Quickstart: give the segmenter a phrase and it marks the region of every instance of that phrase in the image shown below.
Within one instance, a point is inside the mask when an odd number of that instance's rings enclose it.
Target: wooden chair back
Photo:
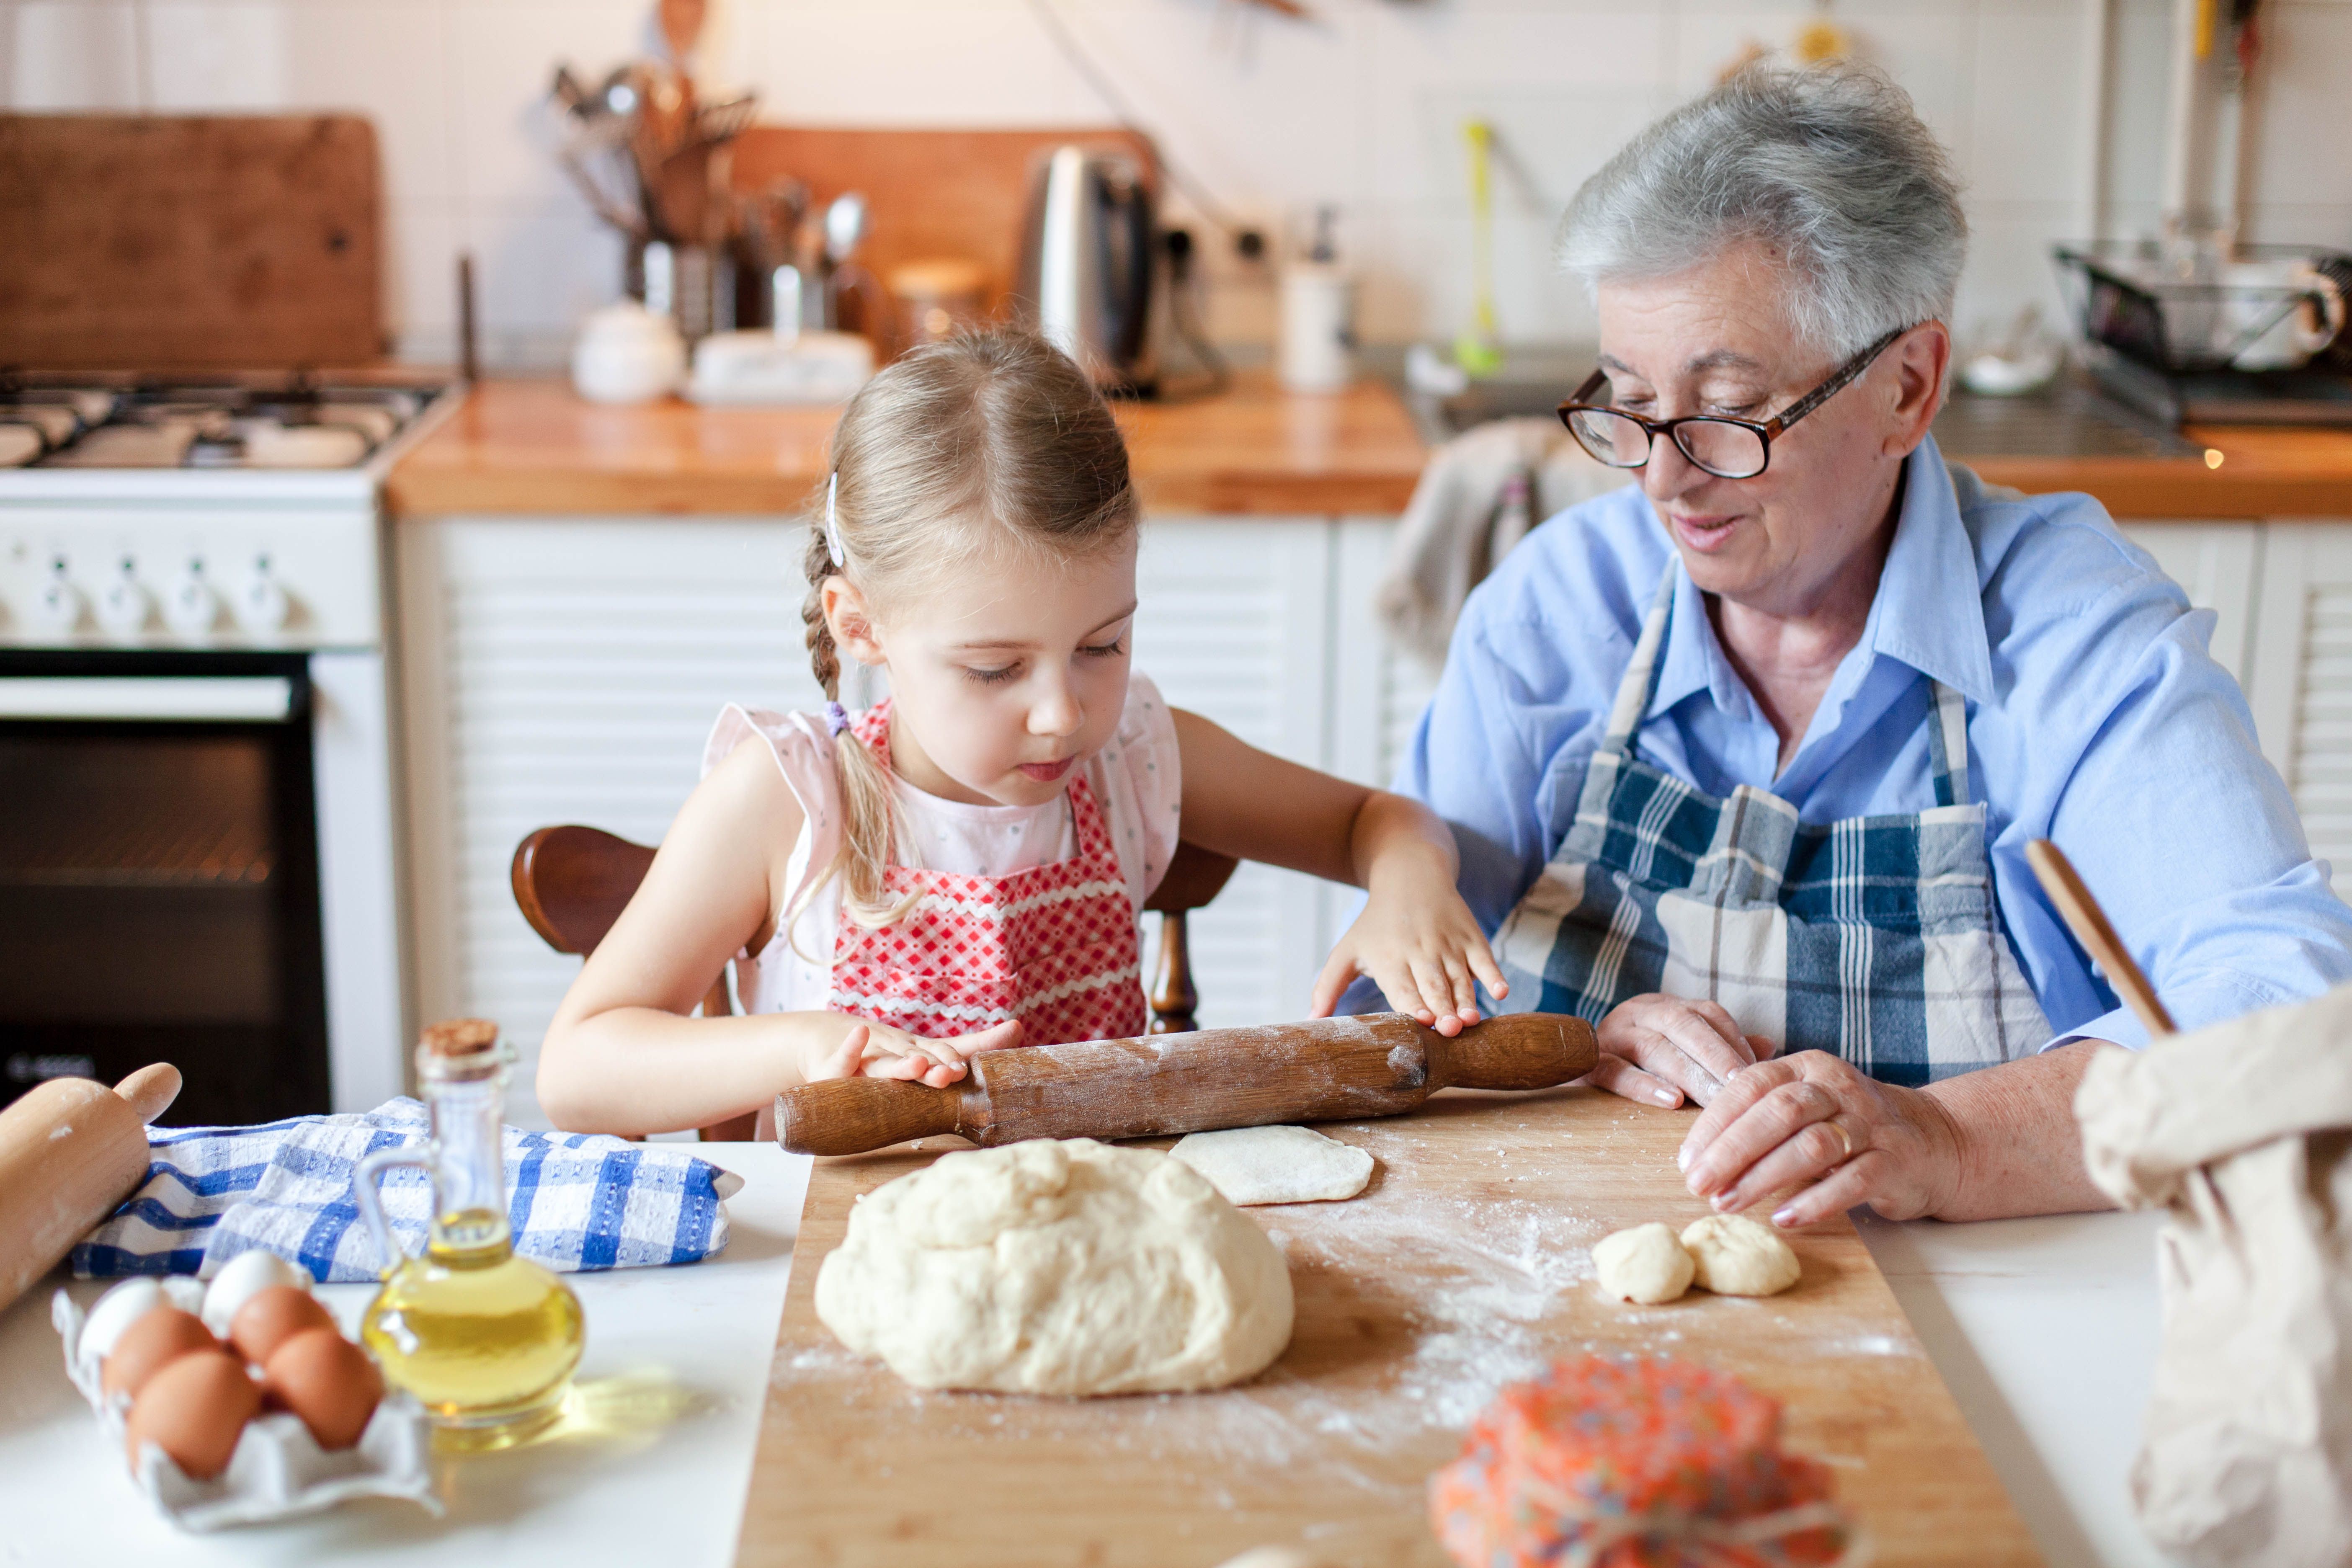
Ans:
[[[541,827],[523,838],[511,858],[510,881],[517,906],[534,931],[558,952],[586,957],[601,942],[641,882],[655,856],[655,849],[584,825],[562,825]],[[1181,841],[1170,868],[1146,906],[1161,916],[1161,937],[1153,982],[1147,994],[1153,1034],[1192,1030],[1199,1001],[1189,962],[1186,916],[1213,900],[1237,868],[1236,859]],[[704,1142],[750,1139],[755,1116],[749,1113],[698,1130]],[[733,1012],[727,975],[723,969],[704,996],[703,1016],[720,1016]]]

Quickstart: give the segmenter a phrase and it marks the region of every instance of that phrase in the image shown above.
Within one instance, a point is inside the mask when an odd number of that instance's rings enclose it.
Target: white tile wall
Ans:
[[[1163,142],[1227,207],[1255,221],[1286,224],[1320,202],[1339,203],[1363,279],[1361,327],[1373,341],[1453,336],[1471,312],[1465,119],[1489,119],[1533,177],[1532,203],[1507,179],[1496,189],[1496,287],[1505,335],[1531,341],[1589,335],[1590,312],[1547,258],[1557,207],[1634,128],[1714,78],[1750,43],[1780,47],[1815,12],[1810,0],[1312,0],[1314,21],[1294,23],[1227,0],[1055,0],[1066,20]],[[655,44],[649,0],[0,0],[0,105],[19,110],[356,108],[375,119],[385,152],[391,247],[387,310],[407,353],[446,355],[453,331],[452,257],[471,247],[481,268],[485,350],[492,360],[553,361],[581,314],[618,290],[618,247],[590,222],[551,158],[560,127],[542,97],[558,59],[595,73]],[[1963,326],[2005,317],[2028,300],[2056,309],[2046,247],[2077,232],[2084,163],[2079,112],[2086,0],[1839,0],[1833,17],[1906,85],[1967,176],[1977,239],[1960,307]],[[757,87],[772,117],[835,123],[1005,124],[1099,121],[1107,110],[1055,51],[1025,0],[714,0],[700,57],[705,81]],[[2255,139],[2257,236],[2352,246],[2352,166],[2334,132],[2352,64],[2352,0],[2273,0]],[[2106,216],[2113,232],[2152,225],[2160,168],[2168,0],[2108,0],[2113,11]],[[1220,257],[1213,329],[1240,340],[1271,331],[1266,282]]]

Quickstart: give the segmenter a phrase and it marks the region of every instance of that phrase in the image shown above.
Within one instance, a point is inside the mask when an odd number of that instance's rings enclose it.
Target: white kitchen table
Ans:
[[[734,1237],[724,1258],[704,1266],[572,1276],[587,1310],[590,1340],[578,1379],[587,1419],[559,1438],[508,1453],[446,1462],[446,1515],[436,1520],[409,1503],[373,1502],[281,1524],[188,1537],[172,1530],[131,1489],[121,1457],[67,1380],[48,1311],[53,1279],[0,1315],[0,1565],[311,1564],[331,1560],[437,1567],[493,1561],[504,1568],[639,1562],[689,1568],[731,1562],[809,1163],[766,1144],[719,1144],[697,1152],[747,1178],[729,1207]],[[2132,1521],[2126,1483],[2158,1342],[2154,1215],[2106,1215],[1950,1226],[1861,1221],[1862,1234],[2053,1568],[2164,1564]],[[356,1284],[321,1292],[349,1329],[373,1291]],[[86,1304],[105,1288],[94,1280],[68,1286]]]

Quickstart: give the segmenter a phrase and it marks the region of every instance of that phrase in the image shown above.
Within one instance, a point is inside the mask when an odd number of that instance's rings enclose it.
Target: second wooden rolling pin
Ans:
[[[958,1133],[985,1147],[1036,1138],[1126,1138],[1292,1121],[1381,1117],[1412,1110],[1441,1088],[1529,1090],[1564,1084],[1591,1072],[1598,1058],[1594,1030],[1582,1018],[1549,1014],[1502,1015],[1450,1039],[1399,1014],[1003,1049],[974,1056],[966,1081],[943,1089],[907,1081],[858,1078],[816,1082],[778,1095],[774,1108],[778,1142],[790,1152],[834,1155],[863,1152],[917,1138]]]

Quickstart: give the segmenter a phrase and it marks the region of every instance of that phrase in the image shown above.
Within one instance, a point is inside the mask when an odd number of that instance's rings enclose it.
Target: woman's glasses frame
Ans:
[[[1610,405],[1588,401],[1608,382],[1607,371],[1597,369],[1557,411],[1561,422],[1590,455],[1607,466],[1633,470],[1647,466],[1659,436],[1666,436],[1688,461],[1708,474],[1733,479],[1754,478],[1767,470],[1772,441],[1861,375],[1892,344],[1914,328],[1907,325],[1889,331],[1857,353],[1824,381],[1770,419],[1759,422],[1718,416],[1693,416],[1655,422]],[[1682,432],[1691,426],[1731,426],[1756,436],[1759,453],[1755,467],[1734,473],[1710,464],[1695,453]],[[1647,437],[1640,459],[1628,463],[1616,458],[1614,442],[1579,426],[1576,416],[1583,412],[1638,426]]]

